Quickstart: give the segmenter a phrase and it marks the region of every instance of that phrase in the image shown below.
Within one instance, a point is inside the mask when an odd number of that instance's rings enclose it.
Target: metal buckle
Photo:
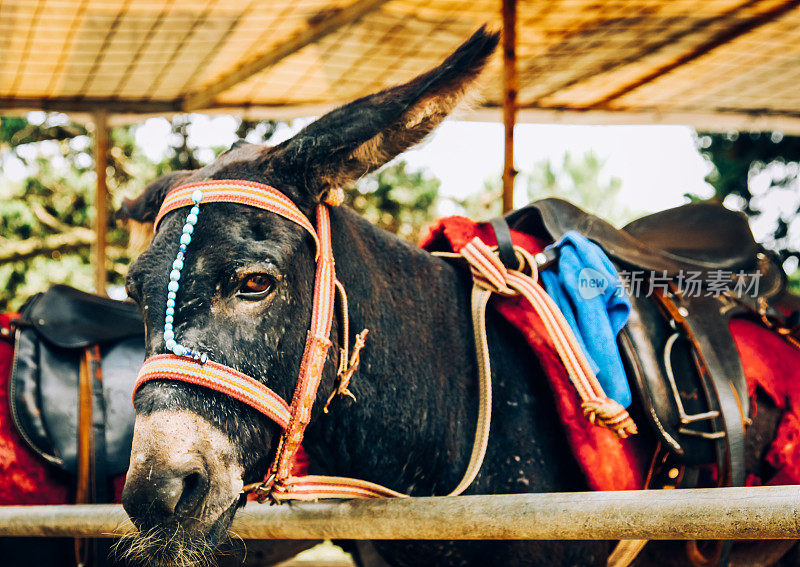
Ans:
[[[716,410],[694,414],[687,414],[681,400],[675,379],[671,361],[672,350],[677,339],[681,336],[680,332],[676,330],[668,339],[664,348],[664,361],[667,379],[679,414],[680,422],[683,425],[704,421],[711,420],[719,417],[720,413]],[[721,439],[725,437],[725,431],[705,432],[683,427],[679,427],[679,432],[687,435],[700,437],[711,440]],[[673,319],[670,323],[674,330],[677,328]]]
[[[273,503],[277,503],[277,500],[272,493],[276,476],[273,472],[266,480],[256,485],[251,485],[244,488],[243,493],[250,493],[254,494],[256,501],[262,503],[268,499],[271,499]]]

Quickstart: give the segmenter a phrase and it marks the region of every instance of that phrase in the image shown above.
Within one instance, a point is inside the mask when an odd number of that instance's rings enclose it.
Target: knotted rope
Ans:
[[[537,263],[529,252],[520,247],[514,247],[520,264],[517,270],[508,270],[493,250],[476,236],[463,247],[460,254],[469,263],[475,287],[488,292],[508,296],[522,295],[542,320],[571,381],[580,397],[583,413],[591,423],[610,429],[621,439],[637,433],[636,425],[626,410],[617,402],[606,396],[570,326],[555,303],[537,281],[538,277]]]

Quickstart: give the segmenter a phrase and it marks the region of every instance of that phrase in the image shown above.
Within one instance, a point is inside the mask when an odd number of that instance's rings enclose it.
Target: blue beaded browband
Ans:
[[[208,355],[186,347],[176,341],[173,326],[177,293],[180,286],[179,282],[184,264],[187,248],[191,241],[200,210],[199,205],[203,197],[202,191],[195,190],[191,197],[194,204],[186,218],[182,231],[179,250],[173,263],[169,278],[164,327],[164,337],[166,349],[178,356],[189,356],[203,364],[207,363]]]

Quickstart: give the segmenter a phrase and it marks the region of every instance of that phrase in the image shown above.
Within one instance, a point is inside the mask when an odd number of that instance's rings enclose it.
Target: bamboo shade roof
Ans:
[[[483,22],[499,29],[501,0],[0,0],[0,110],[43,109],[90,113],[102,108],[113,114],[169,113],[193,110],[241,111],[251,116],[284,117],[317,114],[333,106],[408,79],[440,61]],[[774,129],[800,133],[800,0],[518,0],[519,121],[603,123],[685,123],[709,129]],[[472,110],[473,117],[500,120],[503,95],[499,54],[490,67],[482,105]]]

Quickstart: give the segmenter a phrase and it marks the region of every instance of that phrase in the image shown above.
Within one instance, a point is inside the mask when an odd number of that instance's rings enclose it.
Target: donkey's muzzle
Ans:
[[[132,469],[129,473],[122,496],[123,506],[136,526],[140,529],[162,524],[176,518],[183,519],[196,518],[209,488],[209,475],[199,455],[171,463],[154,463]]]

